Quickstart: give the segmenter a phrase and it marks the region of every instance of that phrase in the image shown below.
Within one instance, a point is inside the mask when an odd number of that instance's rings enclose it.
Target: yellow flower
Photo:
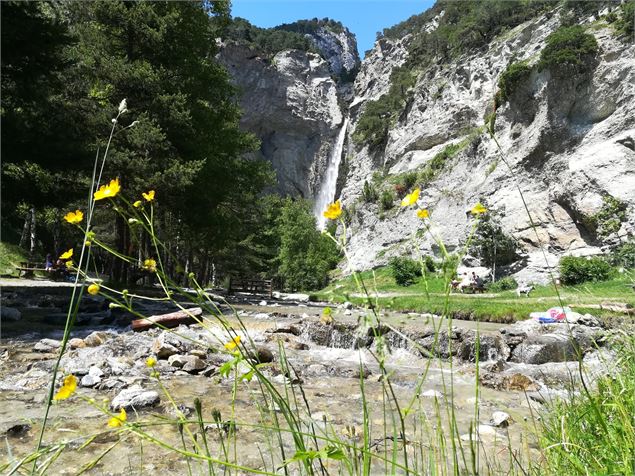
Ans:
[[[133,205],[136,208],[138,208],[142,206],[142,201],[140,200],[138,200],[134,202]]]
[[[62,387],[58,391],[53,398],[53,400],[63,400],[68,398],[75,392],[77,385],[77,380],[75,376],[71,374],[65,377]]]
[[[326,211],[324,211],[323,216],[327,218],[328,219],[334,220],[338,218],[341,214],[342,212],[341,206],[341,202],[342,201],[338,200],[336,202],[329,204]]]
[[[127,420],[127,416],[126,412],[124,408],[121,408],[119,415],[114,417],[110,418],[108,422],[108,426],[114,428],[122,426]]]
[[[115,196],[119,193],[120,189],[119,178],[110,181],[109,185],[102,185],[94,194],[94,201],[101,200],[107,198],[111,198]]]
[[[412,205],[416,203],[419,197],[420,193],[420,189],[416,188],[413,192],[405,196],[401,203],[402,208],[403,207]]]
[[[153,272],[156,272],[156,268],[157,264],[155,260],[153,259],[145,259],[143,265],[143,269]]]
[[[59,259],[62,260],[67,260],[73,257],[73,250],[72,248],[60,255]]]
[[[70,260],[65,263],[67,269],[72,269],[73,267],[73,262],[74,261]]]
[[[417,211],[417,216],[422,219],[430,218],[429,217],[429,211],[426,209],[421,209]]]
[[[154,200],[155,196],[155,191],[153,190],[151,190],[146,193],[142,193],[143,198],[147,201],[149,202]]]
[[[478,215],[486,213],[488,211],[486,207],[484,207],[481,203],[477,203],[470,211],[470,213],[474,215]]]
[[[64,217],[64,218],[68,223],[72,224],[76,224],[80,223],[83,219],[84,215],[82,211],[78,210],[74,211],[76,212],[68,212]]]
[[[240,336],[237,336],[223,346],[228,350],[231,351],[238,347],[239,343],[240,345],[241,338]]]
[[[98,294],[100,290],[100,286],[98,284],[94,283],[90,285],[87,290],[89,294],[93,295],[97,295]]]
[[[87,240],[86,242],[85,240],[85,246],[90,247],[92,243],[92,242]]]
[[[157,360],[153,357],[148,357],[145,362],[147,367],[152,368],[156,366]]]

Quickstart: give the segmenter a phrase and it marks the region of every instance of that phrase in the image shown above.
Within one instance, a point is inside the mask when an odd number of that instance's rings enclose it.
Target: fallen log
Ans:
[[[153,327],[163,327],[170,328],[179,326],[181,324],[190,324],[198,322],[195,318],[202,315],[202,310],[199,306],[181,311],[174,312],[160,315],[156,315],[141,319],[133,320],[131,324],[133,331],[138,332],[145,331]]]

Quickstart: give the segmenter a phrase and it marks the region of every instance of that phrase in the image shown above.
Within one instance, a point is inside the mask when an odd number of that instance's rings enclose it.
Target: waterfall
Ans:
[[[326,219],[323,215],[324,210],[327,208],[328,204],[333,202],[335,197],[338,174],[346,132],[348,122],[348,118],[345,118],[334,147],[330,156],[325,176],[321,183],[319,191],[316,197],[314,208],[314,214],[316,218],[318,229],[323,230],[326,225]]]

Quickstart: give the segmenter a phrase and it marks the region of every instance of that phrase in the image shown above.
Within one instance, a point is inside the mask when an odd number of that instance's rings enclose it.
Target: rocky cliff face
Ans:
[[[296,50],[282,51],[270,59],[262,56],[247,46],[229,42],[222,46],[219,59],[228,69],[240,91],[240,101],[243,112],[241,124],[245,129],[254,133],[261,141],[260,149],[254,154],[257,158],[270,161],[277,175],[278,193],[309,198],[315,196],[326,167],[329,155],[343,121],[343,117],[337,85],[331,74],[328,63],[317,54]]]
[[[344,28],[340,32],[324,26],[321,26],[313,33],[307,35],[327,60],[331,71],[345,82],[349,82],[353,80],[360,66],[360,59],[357,50],[357,45],[355,37],[348,29]]]
[[[464,244],[472,225],[466,210],[483,198],[489,206],[502,212],[503,231],[517,239],[525,251],[517,278],[527,281],[545,281],[545,261],[538,244],[544,243],[548,260],[553,266],[563,254],[586,255],[600,253],[603,243],[588,225],[588,219],[602,208],[603,198],[610,195],[627,204],[627,218],[619,233],[622,237],[635,232],[635,46],[617,38],[607,25],[597,22],[586,30],[596,37],[600,49],[592,70],[588,75],[557,75],[552,71],[535,68],[505,105],[498,108],[494,129],[503,152],[501,156],[493,140],[485,133],[484,118],[492,109],[498,78],[512,58],[535,64],[549,34],[559,28],[560,16],[552,14],[529,20],[491,42],[486,51],[460,57],[451,63],[432,65],[420,73],[411,99],[390,131],[385,145],[374,150],[348,142],[345,185],[342,192],[344,206],[355,211],[349,231],[351,254],[354,268],[365,269],[386,263],[392,256],[413,253],[412,233],[423,227],[412,211],[397,207],[382,213],[377,203],[367,203],[361,198],[363,185],[379,171],[387,172],[384,183],[406,171],[421,170],[438,153],[452,143],[459,149],[422,193],[419,205],[429,209],[434,232],[453,250]],[[408,37],[398,41],[381,38],[363,63],[354,85],[355,97],[350,106],[352,135],[367,102],[384,94],[390,85],[388,78],[392,69],[405,63]],[[415,246],[423,253],[439,256],[437,246],[427,235]],[[532,229],[517,188],[521,188],[538,231]]]

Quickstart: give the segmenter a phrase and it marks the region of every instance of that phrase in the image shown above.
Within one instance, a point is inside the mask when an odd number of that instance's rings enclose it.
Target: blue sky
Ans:
[[[322,18],[327,17],[340,21],[356,35],[360,56],[363,57],[365,51],[371,49],[376,37],[376,32],[400,22],[415,14],[421,13],[433,5],[434,0],[232,0],[232,16],[246,18],[253,24],[260,27],[271,27],[284,23],[288,23],[301,19]]]

